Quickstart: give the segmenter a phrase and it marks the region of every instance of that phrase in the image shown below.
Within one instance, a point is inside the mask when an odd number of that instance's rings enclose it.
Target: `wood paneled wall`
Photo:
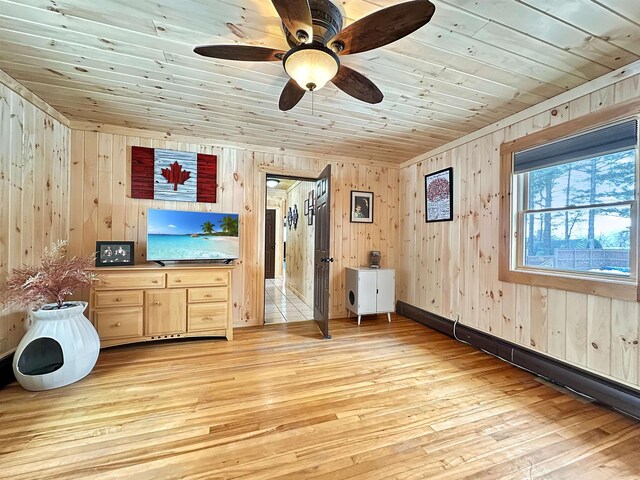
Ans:
[[[287,231],[286,285],[292,289],[296,295],[309,305],[313,305],[314,261],[315,222],[311,227],[307,223],[308,217],[304,215],[304,203],[315,186],[315,182],[299,182],[287,191],[287,213],[289,208],[293,209],[297,205],[298,217],[297,227],[291,226]]]
[[[638,304],[607,298],[544,288],[498,282],[499,198],[499,146],[503,141],[512,140],[640,95],[640,76],[636,75],[502,129],[402,169],[400,176],[401,203],[399,272],[398,277],[398,298],[410,304],[476,328],[551,356],[634,386],[640,385]],[[424,174],[453,165],[454,185],[454,221],[426,225],[424,218]]]
[[[66,239],[68,234],[69,148],[70,129],[0,82],[0,280],[12,269],[21,265],[38,263],[44,248],[61,239]],[[24,309],[4,303],[0,312],[0,359],[12,352],[24,334],[26,316]]]
[[[233,275],[233,316],[235,326],[263,324],[264,288],[264,212],[266,205],[266,170],[285,174],[309,172],[311,178],[323,169],[326,161],[312,158],[239,149],[214,147],[214,143],[192,138],[169,140],[161,133],[132,131],[116,128],[113,133],[78,130],[72,130],[71,149],[71,210],[69,240],[72,253],[87,254],[94,251],[96,240],[124,239],[136,241],[136,261],[143,261],[146,248],[146,212],[148,208],[207,210],[240,213],[241,258]],[[331,202],[333,255],[336,260],[332,265],[330,287],[330,315],[345,316],[344,297],[344,267],[366,264],[369,250],[381,250],[385,265],[395,266],[397,255],[399,169],[346,161],[332,162],[332,198]],[[214,204],[183,203],[132,199],[128,196],[130,151],[134,145],[216,154],[218,158],[219,201]],[[349,195],[351,189],[374,191],[376,204],[374,224],[349,224]]]

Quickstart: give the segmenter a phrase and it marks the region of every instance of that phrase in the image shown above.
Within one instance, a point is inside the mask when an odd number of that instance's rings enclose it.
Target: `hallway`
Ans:
[[[265,323],[267,324],[291,322],[313,320],[313,307],[304,302],[289,288],[285,284],[285,277],[265,280]]]

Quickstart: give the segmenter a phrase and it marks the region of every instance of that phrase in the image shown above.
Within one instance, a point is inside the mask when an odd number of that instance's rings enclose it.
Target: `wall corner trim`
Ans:
[[[640,392],[628,386],[552,358],[459,323],[456,327],[456,338],[490,354],[546,379],[592,398],[601,403],[621,411],[634,417],[640,418]],[[454,338],[453,331],[454,322],[448,319],[421,309],[399,300],[396,305],[396,312],[401,315]]]
[[[66,127],[70,128],[71,123],[69,119],[16,80],[2,70],[0,70],[0,83],[4,85],[8,88],[46,114],[58,121]]]

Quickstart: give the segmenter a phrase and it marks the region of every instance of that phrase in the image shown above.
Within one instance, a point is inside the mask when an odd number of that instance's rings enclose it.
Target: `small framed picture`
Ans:
[[[373,223],[373,201],[374,197],[372,192],[351,191],[350,216],[350,221],[353,223]]]
[[[451,167],[425,175],[425,218],[426,222],[434,222],[451,221],[453,218],[453,168]]]
[[[134,264],[134,242],[122,241],[96,241],[96,260],[95,264],[97,267],[106,266],[128,266]]]

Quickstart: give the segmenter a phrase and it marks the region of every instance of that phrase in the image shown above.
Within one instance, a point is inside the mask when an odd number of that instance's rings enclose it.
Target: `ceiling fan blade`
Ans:
[[[298,34],[299,30],[305,32],[308,40],[313,39],[313,24],[311,12],[309,5],[308,0],[272,0],[273,4],[286,27],[294,38],[299,38]]]
[[[286,52],[281,50],[257,46],[235,45],[209,45],[207,46],[199,46],[194,48],[194,52],[202,56],[229,60],[250,61],[280,61]]]
[[[382,93],[375,84],[363,75],[356,71],[348,67],[341,65],[337,74],[331,81],[341,90],[351,96],[362,101],[372,104],[380,103],[384,97]]]
[[[329,48],[337,42],[345,47],[338,54],[343,55],[363,52],[377,48],[393,42],[408,35],[429,22],[435,11],[435,6],[429,0],[413,0],[382,9],[361,19],[346,27],[326,44]]]
[[[279,108],[283,111],[287,111],[293,108],[302,98],[307,91],[301,88],[293,79],[290,79],[284,88],[281,94],[279,101]]]

